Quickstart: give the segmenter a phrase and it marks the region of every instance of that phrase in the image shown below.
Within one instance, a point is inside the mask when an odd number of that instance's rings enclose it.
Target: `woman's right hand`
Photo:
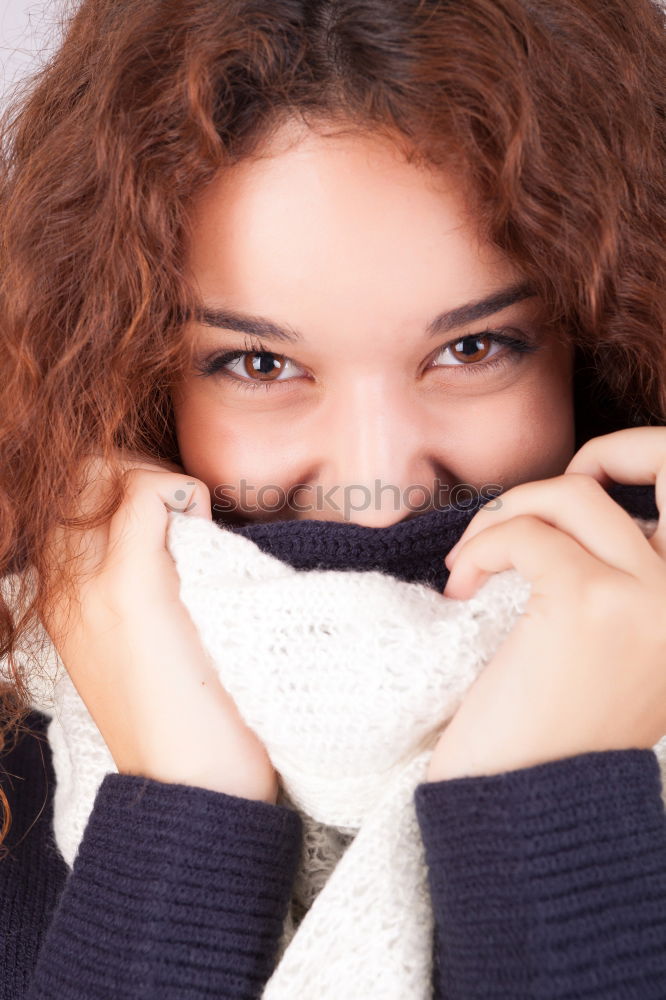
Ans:
[[[52,563],[56,581],[63,560],[74,558],[77,575],[76,597],[68,601],[59,593],[44,624],[78,692],[98,728],[120,773],[142,775],[165,782],[196,785],[236,796],[276,803],[277,777],[264,746],[242,720],[233,701],[223,687],[184,604],[179,597],[179,579],[173,559],[166,546],[168,507],[212,520],[210,494],[206,484],[186,474],[180,466],[125,452],[120,458],[127,478],[125,499],[105,524],[88,530],[58,527],[53,534]],[[98,508],[107,484],[106,467],[100,457],[85,459],[81,493],[81,513]]]

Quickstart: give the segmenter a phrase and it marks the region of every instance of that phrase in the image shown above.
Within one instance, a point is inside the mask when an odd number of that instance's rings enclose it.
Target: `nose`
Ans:
[[[359,377],[323,418],[316,432],[319,458],[314,475],[304,484],[308,490],[299,492],[298,498],[317,508],[299,516],[327,520],[344,521],[370,527],[387,527],[441,505],[442,470],[427,429],[427,413],[412,399],[407,399],[397,391],[389,392],[384,380]]]

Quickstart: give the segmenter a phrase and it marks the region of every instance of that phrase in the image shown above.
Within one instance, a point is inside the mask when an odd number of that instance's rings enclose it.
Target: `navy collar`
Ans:
[[[231,524],[219,519],[217,523],[254,541],[260,549],[298,569],[382,571],[407,582],[421,582],[442,592],[449,575],[443,559],[461,536],[479,508],[498,502],[493,499],[480,499],[468,509],[450,507],[428,512],[387,527],[375,528],[352,523],[311,519]],[[610,496],[630,514],[648,519],[658,518],[654,485],[642,486],[612,484],[606,489]]]

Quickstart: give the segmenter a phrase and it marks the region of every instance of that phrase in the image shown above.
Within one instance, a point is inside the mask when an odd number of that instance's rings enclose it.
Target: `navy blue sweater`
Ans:
[[[37,735],[24,737],[3,759],[2,784],[10,798],[15,820],[8,839],[10,854],[0,862],[0,997],[4,1000],[177,1000],[258,997],[271,972],[300,852],[301,819],[293,810],[205,789],[122,774],[107,775],[100,786],[71,874],[57,849],[51,831],[54,778],[42,715],[33,712],[28,720]],[[666,828],[658,763],[652,750],[629,749],[585,754],[497,775],[450,779],[417,786],[415,800],[429,868],[429,880],[436,922],[434,995],[445,1000],[571,1000],[582,997],[609,1000],[662,1000],[666,995]]]
[[[299,859],[302,830],[301,818],[290,809],[196,787],[122,774],[108,774],[100,785],[71,873],[59,853],[52,834],[53,771],[43,715],[34,712],[26,719],[31,729],[0,760],[0,780],[14,813],[5,856],[0,862],[0,1000],[140,1000],[191,1000],[258,997],[271,973]],[[442,1000],[575,1000],[664,1000],[666,996],[666,822],[658,762],[652,750],[628,749],[584,754],[495,775],[466,777],[419,785],[414,798],[426,855],[436,927],[434,946],[434,995]]]

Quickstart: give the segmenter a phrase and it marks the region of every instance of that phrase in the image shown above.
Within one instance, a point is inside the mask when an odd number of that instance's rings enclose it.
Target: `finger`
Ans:
[[[663,516],[666,505],[666,427],[638,427],[629,428],[591,439],[582,446],[567,466],[564,474],[577,473],[589,475],[605,485],[612,481],[628,484],[655,484],[655,502],[660,514],[657,529],[648,541],[651,547],[662,559],[666,558],[666,527]]]
[[[570,474],[543,480],[521,484],[506,492],[500,509],[487,511],[482,508],[473,518],[457,544],[445,560],[447,567],[454,565],[464,545],[489,526],[503,523],[522,515],[532,515],[569,536],[598,560],[622,571],[639,575],[654,561],[654,552],[640,528],[628,513],[615,502],[595,479],[589,476]]]
[[[111,518],[97,526],[81,528],[58,524],[53,529],[48,539],[50,564],[56,571],[54,586],[62,575],[57,568],[75,563],[77,579],[82,585],[95,578],[104,564],[108,567],[118,561],[133,555],[138,564],[146,551],[146,540],[164,551],[169,511],[178,511],[211,520],[210,495],[205,483],[183,474],[165,471],[165,467],[181,469],[172,463],[158,464],[137,452],[117,452],[114,456],[120,469],[126,476],[123,498],[120,508]],[[77,472],[75,506],[68,514],[68,519],[88,518],[102,507],[110,484],[111,470],[106,457],[99,453],[92,453],[81,459]],[[151,503],[138,505],[133,497],[134,510],[124,510],[128,492],[127,484],[137,472],[154,477],[150,482],[159,490],[159,497]],[[69,602],[54,593],[53,597],[59,611],[48,616],[53,638],[58,628],[58,620],[69,614]],[[126,543],[120,545],[121,535]]]
[[[179,464],[165,460],[157,460],[138,451],[126,449],[118,449],[117,453],[122,463],[128,467],[140,468],[152,471],[168,471],[173,473],[186,475],[185,469]]]
[[[466,544],[452,570],[444,592],[445,596],[463,600],[471,596],[490,575],[514,568],[533,584],[533,593],[557,592],[570,594],[584,573],[599,573],[600,563],[573,539],[556,528],[531,515],[520,515],[509,520],[481,531]]]
[[[124,501],[110,520],[107,557],[110,563],[120,559],[138,567],[147,552],[163,552],[166,547],[166,536],[169,512],[176,511],[212,521],[210,494],[205,483],[192,477],[166,472],[151,471],[136,468],[127,470],[126,492]]]
[[[177,481],[167,497],[161,496],[168,511],[176,511],[202,517],[211,520],[212,516],[210,500],[210,494],[206,485],[202,481],[187,475],[182,467],[175,463],[164,461],[156,462],[138,452],[124,452],[120,463],[128,470],[139,470],[175,476]],[[202,497],[206,501],[202,504]]]

